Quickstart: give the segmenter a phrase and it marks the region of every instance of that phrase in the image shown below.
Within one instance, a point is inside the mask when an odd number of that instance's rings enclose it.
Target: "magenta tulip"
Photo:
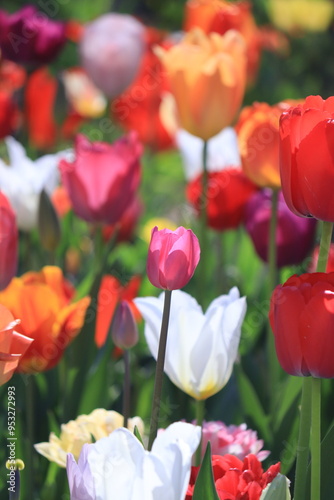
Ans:
[[[80,44],[80,53],[82,65],[91,79],[99,89],[103,91],[109,98],[113,98],[121,94],[133,81],[139,69],[141,61],[146,48],[145,33],[145,26],[130,15],[112,13],[108,13],[98,18],[86,26]]]
[[[148,253],[147,268],[147,274],[151,283],[158,288],[169,290],[175,290],[184,287],[192,277],[200,259],[200,248],[198,240],[196,236],[191,230],[180,227],[173,231],[166,229],[159,231],[157,226],[152,229],[151,240]]]
[[[16,223],[16,216],[9,202],[3,193],[0,190],[0,290],[5,289],[16,273],[18,258],[18,231]]]
[[[143,149],[134,132],[112,144],[101,142],[90,142],[84,135],[78,135],[75,142],[75,158],[72,163],[65,160],[60,161],[60,169],[63,183],[70,197],[74,212],[81,218],[88,222],[112,224],[118,222],[129,205],[133,202],[140,180],[140,157]]]
[[[9,14],[4,11],[0,11],[0,45],[3,57],[12,61],[24,64],[46,64],[52,61],[59,53],[66,41],[65,31],[66,27],[65,23],[52,20],[42,12],[37,11],[36,6],[29,5],[22,8],[13,14]]]

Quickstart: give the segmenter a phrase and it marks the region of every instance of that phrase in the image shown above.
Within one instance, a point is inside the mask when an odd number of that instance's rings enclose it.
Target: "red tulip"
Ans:
[[[107,275],[102,278],[97,300],[97,312],[95,338],[95,342],[98,347],[102,347],[106,340],[117,305],[121,301],[127,301],[131,308],[135,319],[139,319],[140,315],[136,307],[132,301],[137,295],[141,281],[137,275],[133,277],[126,286],[123,286],[115,276]]]
[[[33,5],[27,5],[11,15],[4,11],[0,11],[0,45],[3,57],[16,62],[30,64],[46,64],[52,61],[59,53],[66,41],[65,24],[60,22],[49,19],[44,13],[40,12]]]
[[[277,475],[280,469],[280,463],[274,464],[264,473],[261,463],[255,455],[251,454],[245,457],[243,461],[232,455],[227,454],[223,456],[215,455],[212,456],[212,464],[214,480],[218,496],[220,500],[259,500],[263,490]],[[185,500],[191,500],[193,497],[194,486],[199,472],[199,467],[192,467],[190,480]]]
[[[187,284],[193,275],[200,258],[200,248],[198,240],[196,236],[191,230],[180,227],[173,231],[166,229],[159,231],[157,225],[152,229],[151,241],[149,247],[147,263],[147,274],[151,283],[158,288],[170,290],[174,290],[182,288]]]
[[[16,273],[18,260],[18,231],[16,223],[16,216],[7,199],[4,194],[0,191],[0,290],[5,289]]]
[[[312,216],[318,219],[334,222],[334,198],[333,194],[334,176],[334,96],[324,100],[319,96],[309,96],[302,105],[291,108],[282,114],[280,121],[280,169],[283,195],[288,206],[294,213],[300,216]]]
[[[15,321],[13,316],[7,308],[0,304],[0,385],[2,385],[9,381],[18,365],[21,357],[26,351],[31,343],[33,342],[33,339],[27,337],[16,332],[15,329],[20,320]]]
[[[282,368],[289,374],[299,376],[311,376],[325,378],[334,378],[334,347],[333,340],[334,318],[334,273],[307,273],[300,276],[295,275],[290,277],[284,284],[277,286],[271,298],[269,318],[274,335],[277,355]]]
[[[63,185],[67,190],[72,203],[74,212],[80,217],[88,222],[113,224],[119,221],[127,208],[132,202],[140,181],[140,158],[142,147],[137,138],[136,134],[132,133],[118,140],[113,145],[102,142],[91,142],[83,135],[78,135],[75,144],[75,158],[72,163],[65,160],[60,161],[60,168]]]
[[[207,222],[210,227],[217,230],[223,230],[235,228],[239,226],[243,219],[245,205],[253,193],[258,189],[245,175],[240,168],[227,168],[218,172],[209,172],[208,177],[208,189],[206,205],[207,215]],[[186,194],[188,199],[199,213],[202,202],[202,174],[188,184]]]

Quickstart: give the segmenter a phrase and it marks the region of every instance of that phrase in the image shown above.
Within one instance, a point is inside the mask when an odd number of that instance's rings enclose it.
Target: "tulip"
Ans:
[[[274,335],[277,355],[279,361],[283,369],[289,374],[299,376],[311,376],[321,378],[334,378],[334,355],[332,333],[334,325],[334,273],[307,273],[300,276],[295,275],[290,277],[283,285],[279,285],[275,290],[271,298],[269,318]]]
[[[277,251],[277,267],[300,264],[306,258],[313,246],[315,237],[316,223],[315,219],[303,219],[297,216],[290,211],[285,202],[281,191],[278,198],[277,217],[276,245]],[[268,262],[269,231],[272,212],[272,190],[266,189],[253,195],[248,202],[245,208],[245,215],[244,219],[245,227],[251,238],[256,251],[259,256],[264,262]]]
[[[93,444],[84,446],[77,464],[72,455],[68,454],[67,471],[71,500],[83,499],[90,500],[110,500],[116,497],[125,500],[130,500],[136,497],[154,500],[183,500],[186,492],[189,480],[192,454],[196,449],[200,440],[200,428],[183,422],[178,422],[171,425],[156,438],[151,452],[147,452],[133,434],[126,429],[115,430],[109,437],[100,440]]]
[[[114,344],[118,347],[122,349],[128,349],[132,347],[137,344],[139,338],[138,329],[134,316],[131,310],[130,306],[127,301],[121,301],[118,306],[116,310],[112,327],[111,333]]]
[[[139,69],[140,63],[146,47],[145,38],[145,29],[143,25],[133,17],[129,15],[112,13],[108,13],[96,19],[85,27],[80,43],[79,48],[82,66],[96,86],[110,98],[114,98],[123,92],[133,81]]]
[[[291,211],[300,216],[311,216],[329,222],[334,222],[334,200],[332,188],[334,181],[334,96],[324,100],[319,96],[308,96],[303,104],[291,108],[282,114],[280,121],[280,170],[283,195],[287,204]]]
[[[0,47],[4,58],[20,63],[27,64],[47,64],[53,60],[58,54],[64,45],[66,40],[65,33],[65,24],[61,22],[50,20],[44,13],[37,11],[35,6],[29,5],[10,15],[4,11],[0,11]]]
[[[18,261],[18,233],[15,214],[9,202],[4,194],[0,190],[0,290],[1,290],[7,287],[13,277],[16,273]]]
[[[238,32],[230,30],[223,37],[214,32],[207,36],[198,28],[185,35],[181,42],[166,51],[159,47],[156,51],[160,58],[166,70],[170,85],[171,91],[175,99],[180,126],[191,134],[207,140],[219,133],[222,129],[231,124],[241,104],[245,89],[246,71],[245,44],[242,37]]]
[[[116,243],[132,241],[134,237],[137,224],[141,215],[143,211],[143,206],[141,200],[136,195],[133,199],[130,205],[127,207],[118,223],[111,225],[106,225],[102,227],[102,234],[104,241],[107,241],[114,236],[116,237]]]
[[[112,145],[102,142],[96,142],[90,143],[84,135],[78,135],[75,144],[75,158],[73,162],[62,160],[59,165],[63,184],[67,190],[75,213],[87,222],[112,224],[118,222],[127,208],[132,202],[140,181],[140,156],[142,152],[142,145],[138,142],[136,134],[133,133],[116,141]]]
[[[232,167],[216,172],[209,172],[208,177],[208,184],[206,204],[206,208],[207,222],[208,226],[216,230],[223,230],[236,228],[242,223],[244,216],[245,205],[258,188],[245,176],[240,167]],[[186,192],[187,199],[194,207],[197,213],[200,214],[202,199],[203,185],[202,174],[194,179],[187,185]]]
[[[72,453],[76,461],[78,460],[84,444],[88,444],[98,440],[109,435],[117,429],[123,426],[124,417],[116,411],[108,411],[104,409],[96,409],[87,415],[81,415],[74,420],[69,421],[68,423],[61,425],[61,430],[59,439],[54,432],[50,432],[49,442],[38,443],[34,445],[36,451],[49,460],[64,468],[66,467],[67,454]],[[140,417],[135,417],[128,420],[128,428],[132,433],[136,425],[141,435],[144,433],[144,423]]]
[[[236,134],[233,128],[227,127],[215,136],[208,140],[208,147],[207,170],[210,172],[217,172],[223,170],[228,167],[239,166],[241,163]],[[176,132],[176,142],[182,157],[185,176],[188,181],[195,179],[203,170],[202,156],[203,146],[203,141],[197,137],[190,134],[184,130],[181,129]]]
[[[267,4],[269,15],[273,24],[280,29],[293,34],[301,31],[312,32],[321,32],[327,30],[333,21],[334,11],[334,6],[332,0],[270,0]]]
[[[256,456],[252,454],[247,455],[243,461],[232,455],[227,454],[223,456],[213,455],[211,460],[215,486],[219,498],[223,500],[233,500],[246,499],[259,500],[263,490],[270,484],[279,473],[280,467],[280,462],[270,466],[268,470],[264,472],[260,462]],[[194,486],[199,471],[199,467],[192,467],[191,477],[185,500],[191,500],[193,497]]]
[[[134,276],[124,287],[116,277],[109,275],[104,275],[101,281],[97,299],[97,315],[96,320],[95,343],[99,348],[103,346],[106,341],[114,315],[117,306],[120,301],[127,301],[131,307],[133,315],[137,319],[140,317],[138,312],[133,303],[133,299],[136,297],[142,280],[138,276]]]
[[[0,139],[2,139],[8,135],[11,134],[18,128],[20,116],[19,115],[19,111],[17,106],[12,95],[8,91],[0,89]]]
[[[50,369],[56,365],[60,359],[64,350],[79,332],[83,324],[86,311],[89,304],[89,298],[85,297],[75,303],[70,303],[76,292],[70,283],[64,279],[60,268],[53,266],[46,266],[39,272],[27,272],[19,278],[13,278],[8,287],[0,293],[0,303],[7,307],[15,318],[21,319],[20,324],[15,328],[18,332],[34,340],[34,342],[20,360],[18,370],[27,373],[34,373]]]
[[[280,188],[281,183],[279,169],[279,119],[283,111],[290,108],[291,104],[283,102],[272,106],[266,103],[260,103],[256,102],[251,106],[247,107],[242,110],[236,128],[238,138],[243,169],[248,178],[260,187]]]
[[[255,20],[252,11],[252,6],[250,2],[246,1],[231,2],[223,0],[187,0],[185,7],[185,13],[184,30],[188,31],[196,27],[200,28],[206,33],[216,32],[222,35],[230,29],[236,30],[243,36],[246,45],[247,65],[247,78],[249,82],[253,83],[256,77],[259,67],[262,48],[276,48],[277,42],[273,44],[269,44],[268,36],[275,41],[278,37],[273,32],[262,30],[256,26]]]
[[[152,231],[148,254],[147,265],[147,274],[151,283],[158,288],[169,290],[175,290],[184,287],[192,277],[200,259],[200,248],[198,240],[195,234],[190,230],[180,227],[173,231],[166,229],[159,231],[156,225]]]
[[[19,323],[19,319],[15,321],[13,316],[5,306],[0,304],[0,386],[9,381],[17,367],[21,357],[22,357],[30,345],[34,340],[14,331]]]
[[[202,454],[204,457],[208,441],[210,441],[212,455],[223,455],[230,454],[235,456],[241,460],[245,459],[247,455],[252,454],[256,456],[258,460],[263,461],[269,456],[270,452],[265,450],[261,450],[263,446],[263,440],[258,440],[257,433],[247,428],[246,424],[242,424],[238,426],[232,425],[227,426],[222,422],[219,421],[215,422],[203,422],[202,439],[201,445],[202,449]]]
[[[195,299],[185,292],[175,290],[172,299],[164,370],[174,384],[188,394],[198,400],[203,400],[215,394],[226,385],[231,375],[234,363],[237,356],[242,324],[246,311],[246,301],[245,297],[240,298],[238,289],[234,286],[227,295],[223,295],[215,299],[210,305],[205,315]],[[152,355],[156,359],[157,357],[164,298],[162,293],[159,298],[152,297],[136,298],[134,301],[145,321],[145,337]]]
[[[38,208],[41,191],[44,189],[50,195],[58,183],[58,176],[57,165],[60,159],[64,157],[69,153],[66,151],[51,155],[46,155],[39,158],[34,162],[27,157],[23,146],[12,137],[7,137],[5,141],[7,146],[10,163],[10,166],[0,159],[0,185],[2,191],[8,198],[16,215],[18,228],[24,231],[29,231],[37,226],[38,212]]]

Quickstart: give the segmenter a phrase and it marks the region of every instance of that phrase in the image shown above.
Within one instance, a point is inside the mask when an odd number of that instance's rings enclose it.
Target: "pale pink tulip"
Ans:
[[[146,46],[145,37],[145,27],[133,17],[129,15],[109,13],[98,18],[87,25],[80,43],[80,53],[82,65],[91,79],[99,89],[103,91],[109,98],[113,98],[122,93],[133,81],[140,67],[141,60],[144,54]]]
[[[186,285],[192,277],[200,259],[200,248],[198,240],[196,236],[191,230],[180,227],[173,231],[166,229],[159,231],[157,225],[152,231],[147,263],[147,274],[151,283],[158,288],[172,290],[180,289]]]
[[[18,365],[21,357],[26,351],[31,343],[34,340],[18,333],[13,329],[20,321],[15,321],[9,310],[4,306],[0,304],[0,385],[2,385],[9,381]]]

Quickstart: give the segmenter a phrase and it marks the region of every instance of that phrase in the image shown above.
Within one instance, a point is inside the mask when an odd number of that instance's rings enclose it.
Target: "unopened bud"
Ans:
[[[112,325],[112,329],[111,334],[113,340],[116,346],[122,349],[127,349],[133,347],[137,343],[139,338],[137,325],[130,307],[128,301],[121,301],[118,306],[115,313]]]

